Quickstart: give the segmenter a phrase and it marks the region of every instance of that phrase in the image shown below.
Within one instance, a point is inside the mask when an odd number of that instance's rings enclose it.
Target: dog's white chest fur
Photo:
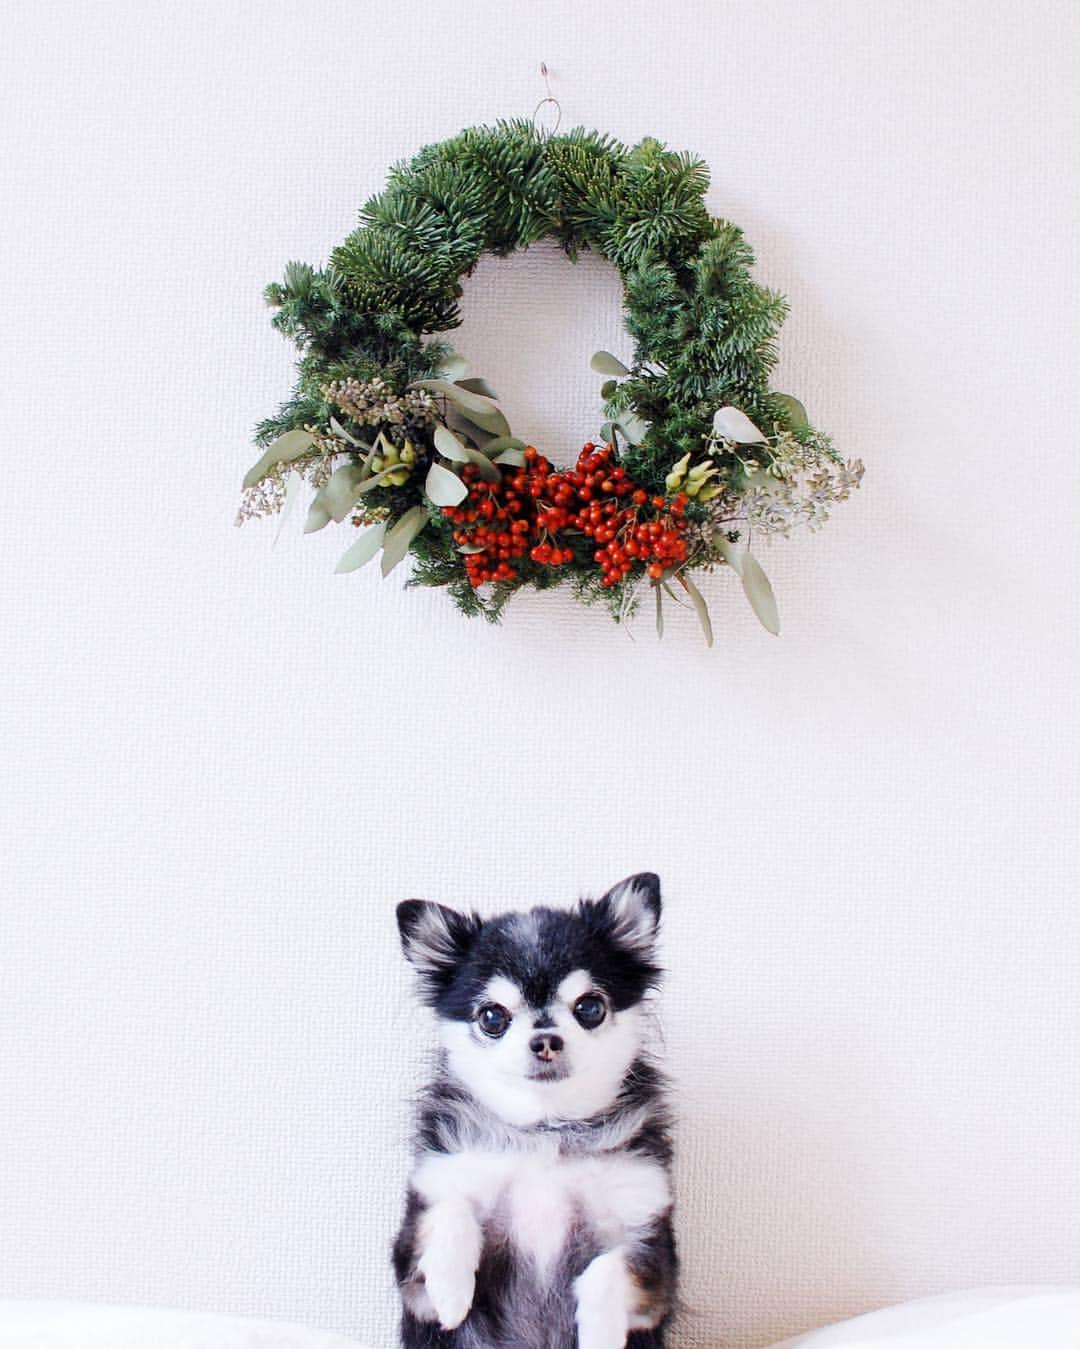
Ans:
[[[412,1179],[415,1189],[430,1205],[446,1199],[467,1200],[483,1227],[496,1222],[521,1255],[531,1257],[542,1277],[550,1273],[576,1224],[585,1226],[605,1249],[619,1244],[629,1232],[641,1230],[671,1205],[669,1181],[661,1166],[644,1158],[609,1154],[560,1157],[556,1140],[538,1140],[537,1146],[526,1151],[497,1152],[477,1150],[425,1158]]]

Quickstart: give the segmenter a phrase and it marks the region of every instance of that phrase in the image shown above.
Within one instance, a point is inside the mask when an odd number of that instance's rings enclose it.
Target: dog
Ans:
[[[397,907],[397,922],[405,955],[418,973],[423,1000],[435,1011],[443,1043],[437,1072],[419,1101],[414,1166],[392,1260],[402,1301],[402,1349],[661,1349],[675,1309],[678,1264],[672,1223],[671,1118],[665,1079],[648,1051],[648,997],[660,982],[656,948],[661,909],[659,878],[646,872],[627,878],[598,900],[585,899],[569,910],[539,907],[486,920],[430,902],[409,899]]]

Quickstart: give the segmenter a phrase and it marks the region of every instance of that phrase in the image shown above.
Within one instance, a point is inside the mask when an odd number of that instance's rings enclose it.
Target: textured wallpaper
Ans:
[[[661,872],[666,897],[664,1037],[679,1087],[679,1221],[687,1305],[677,1349],[743,1349],[903,1297],[989,1282],[1080,1281],[1080,921],[1077,916],[1078,232],[1076,182],[1080,33],[1069,1],[875,4],[852,0],[424,5],[333,2],[136,4],[9,5],[0,40],[3,487],[0,504],[0,1296],[84,1298],[278,1316],[390,1346],[396,1305],[387,1260],[405,1176],[408,1105],[433,1039],[397,950],[391,909],[408,894],[481,907],[568,901],[642,867]],[[288,392],[291,352],[271,330],[259,293],[291,257],[322,261],[395,160],[470,123],[532,112],[544,59],[569,124],[700,151],[713,167],[712,209],[741,223],[758,252],[757,276],[792,299],[778,378],[868,471],[862,492],[821,532],[764,548],[785,628],[779,641],[760,630],[729,575],[708,588],[718,645],[705,651],[692,614],[673,614],[659,646],[647,615],[626,633],[554,596],[515,601],[501,630],[464,622],[440,594],[402,592],[400,577],[333,576],[340,539],[231,525],[252,424]],[[563,461],[597,430],[593,349],[627,353],[614,274],[543,247],[477,269],[457,344],[504,395],[514,426]]]

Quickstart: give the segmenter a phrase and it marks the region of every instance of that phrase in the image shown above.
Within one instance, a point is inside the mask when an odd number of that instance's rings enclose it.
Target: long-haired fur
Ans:
[[[403,1303],[401,1340],[408,1349],[660,1349],[675,1306],[677,1265],[671,1210],[671,1123],[664,1078],[644,1042],[642,1008],[660,973],[654,952],[661,905],[658,879],[645,873],[622,882],[599,900],[583,900],[572,910],[541,908],[488,920],[417,900],[399,905],[398,920],[405,953],[420,975],[422,995],[438,1016],[443,1045],[436,1074],[419,1099],[415,1159],[403,1220],[394,1248],[394,1267]]]

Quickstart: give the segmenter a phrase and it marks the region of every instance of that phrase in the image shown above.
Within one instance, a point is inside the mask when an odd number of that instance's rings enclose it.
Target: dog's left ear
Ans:
[[[661,913],[660,878],[655,873],[645,872],[628,877],[609,890],[597,904],[599,914],[606,924],[613,940],[626,949],[646,959],[651,958],[654,951]]]
[[[399,904],[396,911],[397,923],[405,956],[418,972],[425,996],[432,1001],[449,986],[455,969],[468,952],[481,926],[481,919],[475,914],[464,914],[435,902],[410,899]]]

